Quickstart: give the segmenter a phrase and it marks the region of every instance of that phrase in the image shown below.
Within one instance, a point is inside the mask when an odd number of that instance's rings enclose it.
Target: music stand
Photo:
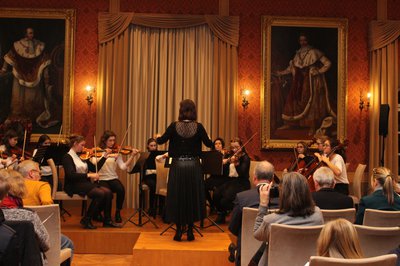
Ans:
[[[212,175],[222,175],[223,173],[223,155],[221,152],[214,150],[216,151],[210,151],[202,152],[201,158],[202,160],[201,165],[202,163],[202,167],[204,178],[205,181],[206,177],[207,174]],[[204,229],[208,228],[212,226],[216,226],[221,232],[225,231],[207,215],[208,216],[204,217],[212,223],[204,228],[204,219],[200,221],[200,229]]]
[[[156,228],[160,228],[157,225],[151,218],[144,210],[143,207],[144,201],[143,197],[144,195],[142,187],[142,179],[144,175],[144,167],[148,158],[150,154],[149,152],[142,152],[141,151],[140,156],[135,165],[129,173],[129,174],[138,173],[139,173],[139,206],[135,211],[122,225],[122,227],[128,222],[129,222],[137,226],[142,226],[149,222],[151,222]],[[138,223],[136,223],[130,220],[138,213]],[[148,219],[144,222],[142,222],[142,218],[143,215]]]

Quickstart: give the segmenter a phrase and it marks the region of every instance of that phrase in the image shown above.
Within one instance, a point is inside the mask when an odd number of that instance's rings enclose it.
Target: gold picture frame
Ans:
[[[31,82],[33,84],[36,82],[43,92],[41,94],[42,98],[37,98],[31,101],[34,105],[36,103],[44,110],[36,110],[40,114],[34,119],[30,118],[32,129],[31,141],[36,141],[41,134],[46,134],[55,140],[58,136],[62,128],[62,138],[71,133],[72,123],[72,114],[74,83],[74,61],[75,41],[76,11],[73,9],[35,9],[13,8],[0,8],[0,24],[2,40],[0,43],[0,69],[7,61],[5,56],[9,53],[13,47],[15,54],[22,55],[17,48],[16,43],[20,42],[23,48],[23,40],[28,38],[28,29],[33,29],[34,33],[34,37],[38,42],[32,45],[35,54],[39,43],[43,44],[43,51],[37,52],[38,57],[45,54],[46,58],[40,60],[48,62],[37,67],[39,73],[35,81]],[[9,95],[10,99],[5,106],[9,103],[14,103],[14,95],[15,86],[28,84],[24,89],[29,88],[29,82],[25,81],[24,76],[15,74],[18,70],[13,64],[8,62],[8,67],[4,66],[3,72],[0,75],[0,90],[6,91]],[[9,84],[11,79],[24,80],[19,82],[12,81],[12,85],[8,87],[3,84]],[[7,119],[7,115],[3,110],[3,115],[0,125]],[[16,112],[12,111],[10,106],[9,112],[14,116]],[[26,114],[21,115],[22,119],[26,119]],[[36,96],[26,96],[33,98]],[[20,104],[26,104],[26,102]]]
[[[293,148],[298,141],[307,141],[316,136],[325,135],[342,140],[346,139],[347,74],[347,41],[348,23],[347,19],[337,18],[291,17],[265,16],[262,19],[262,72],[261,97],[261,124],[262,133],[261,144],[263,149],[288,148]]]

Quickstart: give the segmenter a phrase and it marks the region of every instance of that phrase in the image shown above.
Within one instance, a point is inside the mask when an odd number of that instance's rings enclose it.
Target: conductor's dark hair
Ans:
[[[49,136],[45,134],[44,134],[40,136],[38,140],[36,148],[38,148],[42,146],[45,141],[50,140],[51,140]]]
[[[101,137],[99,145],[102,149],[106,148],[106,141],[111,137],[116,137],[116,135],[113,131],[109,130],[106,130]]]
[[[196,107],[195,103],[191,100],[190,99],[186,99],[180,102],[179,116],[178,119],[179,121],[188,120],[196,121],[197,119],[197,114]]]

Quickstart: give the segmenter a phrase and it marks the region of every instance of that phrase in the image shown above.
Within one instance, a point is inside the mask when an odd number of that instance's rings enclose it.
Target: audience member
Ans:
[[[395,210],[400,210],[400,196],[394,192],[392,176],[391,171],[387,168],[383,167],[373,168],[373,173],[371,179],[372,186],[374,190],[373,194],[361,198],[358,209],[356,217],[356,224],[362,224],[364,216],[365,209],[390,210],[397,211]]]
[[[39,164],[31,160],[25,160],[18,165],[15,169],[17,171],[24,177],[25,181],[25,185],[27,190],[27,194],[23,198],[23,204],[29,206],[45,205],[54,204],[51,196],[51,188],[49,183],[47,182],[40,181],[41,177],[41,172],[39,166]]]
[[[233,234],[237,236],[237,247],[235,259],[235,264],[240,266],[241,239],[242,215],[243,208],[246,207],[258,208],[259,204],[260,197],[258,191],[259,185],[264,184],[269,184],[272,182],[274,175],[274,168],[272,164],[267,161],[261,161],[256,167],[253,174],[252,181],[255,186],[254,188],[238,193],[234,201],[234,206],[230,220],[229,229]],[[269,207],[273,208],[278,206],[276,198],[270,198]]]
[[[51,191],[49,183],[41,181],[40,180],[41,173],[39,168],[39,164],[31,160],[25,160],[18,165],[16,169],[20,174],[24,177],[27,194],[25,196],[21,196],[23,204],[22,206],[15,206],[20,208],[24,205],[29,206],[36,206],[54,204],[51,195]],[[61,234],[61,249],[67,248],[71,248],[71,260],[64,265],[70,265],[70,262],[72,259],[74,251],[74,246],[72,240],[63,234]],[[20,182],[16,181],[15,183],[19,184]],[[14,179],[18,179],[16,176]],[[22,192],[21,184],[20,186]]]
[[[336,220],[328,222],[323,228],[321,232],[317,241],[317,256],[351,259],[356,259],[363,258],[363,256],[357,232],[353,224],[348,221],[341,218]],[[309,262],[305,265],[308,266]]]
[[[284,175],[280,192],[279,210],[275,213],[268,214],[268,205],[270,197],[270,190],[273,184],[265,184],[260,187],[260,201],[258,214],[256,218],[254,229],[254,238],[267,243],[269,236],[270,225],[273,223],[304,226],[321,225],[324,223],[322,214],[319,208],[313,202],[306,178],[297,172],[291,172]],[[265,248],[262,256],[259,265],[267,265],[267,248]]]
[[[46,252],[50,247],[49,239],[49,235],[46,229],[42,223],[38,215],[33,211],[28,209],[18,208],[1,208],[3,213],[6,221],[28,221],[32,222],[40,247],[42,252]],[[5,191],[11,186],[5,184],[10,176],[19,175],[16,171],[12,170],[2,169],[0,172],[0,195],[4,195],[9,191]]]
[[[353,201],[351,197],[345,195],[334,190],[335,183],[334,174],[330,168],[326,167],[321,167],[315,171],[314,175],[313,175],[316,192],[312,192],[312,196],[315,203],[320,209],[340,209],[353,208]]]

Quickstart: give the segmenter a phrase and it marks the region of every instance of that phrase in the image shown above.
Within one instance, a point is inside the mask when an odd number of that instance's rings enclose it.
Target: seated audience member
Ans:
[[[230,220],[229,229],[233,234],[237,236],[237,247],[235,259],[235,264],[240,266],[241,238],[242,216],[243,207],[259,208],[259,201],[260,197],[258,191],[260,185],[266,183],[270,184],[272,182],[274,175],[274,168],[272,164],[267,161],[261,161],[255,168],[252,180],[253,184],[257,187],[238,193],[234,201],[234,206]],[[273,202],[274,199],[270,199],[269,206],[273,208],[278,206],[277,201]]]
[[[29,221],[33,223],[35,233],[39,242],[39,245],[42,252],[46,252],[50,248],[49,235],[46,229],[42,223],[38,215],[34,211],[26,209],[20,208],[3,208],[3,206],[1,210],[3,213],[6,221]],[[8,183],[8,179],[16,175],[20,176],[20,174],[13,170],[2,169],[0,172],[0,195],[3,195],[7,193],[10,186]],[[4,184],[7,183],[7,185]]]
[[[348,221],[341,218],[336,220],[328,222],[323,228],[321,232],[317,241],[317,256],[338,258],[353,259],[358,259],[363,258],[363,256],[357,232],[353,224]],[[309,262],[305,265],[308,266]]]
[[[312,192],[312,196],[315,203],[320,209],[340,209],[353,208],[353,201],[351,197],[345,195],[334,190],[335,183],[333,171],[327,167],[322,167],[317,169],[313,175],[316,192]]]
[[[356,224],[362,224],[364,216],[365,209],[390,210],[396,211],[400,209],[400,196],[394,192],[392,176],[391,171],[387,168],[383,167],[373,168],[373,173],[371,179],[372,186],[374,190],[372,194],[361,198],[358,209],[356,217]]]
[[[273,223],[304,226],[322,225],[324,223],[322,214],[319,208],[316,207],[312,199],[307,180],[304,176],[296,172],[291,172],[284,175],[283,178],[279,198],[279,210],[275,213],[268,214],[268,204],[270,200],[270,190],[273,184],[265,184],[260,187],[260,201],[259,208],[254,227],[254,237],[258,240],[265,242],[268,242],[270,226]],[[259,265],[267,265],[267,249],[266,247],[260,260]]]
[[[18,165],[17,169],[20,175],[11,175],[9,183],[11,184],[10,189],[11,194],[13,195],[17,202],[22,203],[22,205],[14,206],[12,208],[21,208],[25,205],[30,206],[36,206],[53,204],[52,200],[51,195],[50,185],[46,182],[40,181],[40,172],[38,163],[31,160],[25,160]],[[65,235],[61,234],[61,249],[67,248],[71,248],[71,261],[73,256],[74,248],[73,242]],[[66,265],[70,265],[70,261],[64,264]]]
[[[23,204],[30,206],[45,205],[54,204],[51,196],[51,189],[50,184],[46,182],[40,181],[41,177],[41,173],[40,171],[39,164],[31,160],[25,160],[18,165],[15,170],[19,172],[24,178],[27,191],[26,195],[22,198],[23,200]]]

